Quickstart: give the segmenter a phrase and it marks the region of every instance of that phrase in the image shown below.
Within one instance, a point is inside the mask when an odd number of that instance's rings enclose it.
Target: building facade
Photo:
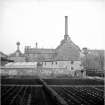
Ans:
[[[43,68],[44,71],[49,68],[49,69],[53,69],[56,70],[56,68],[58,72],[62,70],[65,72],[65,69],[69,71],[73,72],[73,76],[75,74],[77,70],[81,72],[82,66],[81,67],[80,52],[80,48],[75,44],[73,42],[69,36],[68,33],[68,18],[69,17],[65,16],[65,32],[64,39],[60,42],[59,46],[58,46],[54,49],[46,49],[38,48],[37,46],[37,42],[36,44],[36,48],[32,48],[28,46],[25,47],[24,54],[22,54],[19,48],[20,44],[21,43],[17,42],[17,49],[14,53],[9,55],[9,59],[14,60],[14,62],[37,62],[37,68]]]
[[[16,43],[17,47],[17,50],[13,53],[8,56],[8,58],[14,61],[15,62],[25,62],[26,57],[25,56],[20,50],[19,48],[20,44],[20,42],[18,42]]]

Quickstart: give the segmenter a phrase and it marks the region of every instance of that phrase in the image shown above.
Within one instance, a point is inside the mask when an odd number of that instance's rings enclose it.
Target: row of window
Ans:
[[[43,64],[44,63],[45,63],[46,66],[46,62],[43,62],[42,63],[38,63],[37,67],[38,66],[42,66]],[[74,70],[73,66],[72,68],[71,66],[71,70]],[[55,62],[56,64],[58,63],[56,62]],[[54,63],[53,61],[52,64]]]
[[[44,63],[46,66],[46,62],[43,62],[39,63],[43,65]],[[57,64],[57,62],[52,62],[52,64]]]
[[[43,65],[44,63],[46,66],[46,62],[42,62],[41,64]],[[52,62],[52,64],[57,64],[57,62]],[[71,61],[71,64],[75,63],[73,62],[75,61]]]

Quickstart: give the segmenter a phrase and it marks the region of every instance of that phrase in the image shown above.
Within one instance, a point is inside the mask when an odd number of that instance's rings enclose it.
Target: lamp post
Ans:
[[[88,49],[87,48],[83,48],[83,52],[85,56],[86,62],[84,63],[86,63],[85,67],[85,71],[87,71],[88,66],[87,61]]]

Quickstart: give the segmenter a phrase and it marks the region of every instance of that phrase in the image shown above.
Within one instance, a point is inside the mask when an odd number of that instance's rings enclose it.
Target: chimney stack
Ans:
[[[65,35],[68,35],[68,16],[65,16]]]

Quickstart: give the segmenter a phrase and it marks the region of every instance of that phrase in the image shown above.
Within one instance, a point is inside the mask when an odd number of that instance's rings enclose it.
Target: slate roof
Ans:
[[[63,39],[60,44],[56,49],[56,52],[57,54],[55,59],[60,60],[79,60],[80,58],[80,48],[76,45],[74,44],[70,38],[66,39]],[[68,35],[68,37],[69,37],[69,36]]]
[[[19,53],[18,57],[19,56],[20,57],[24,57],[25,56],[20,50],[16,50],[15,52],[9,55],[9,57],[16,57],[17,55],[15,54]]]
[[[7,57],[7,55],[0,51],[0,57]]]
[[[49,49],[35,48],[29,48],[25,49],[25,53],[32,54],[42,54],[43,58],[44,58],[44,54],[48,54],[52,54],[52,57],[49,59],[49,55],[46,55],[45,55],[45,59],[41,59],[41,60],[50,61],[50,60],[53,61],[57,61],[58,60],[63,61],[67,60],[65,61],[70,60],[79,60],[80,58],[80,48],[72,42],[72,41],[69,37],[69,35],[67,39],[64,38],[61,42],[59,46],[55,49]],[[48,56],[48,58],[46,57],[47,56]]]
[[[38,64],[35,62],[14,62],[12,63],[12,62],[7,64],[6,63],[5,68],[36,68],[34,67]]]
[[[26,50],[26,53],[34,53],[32,54],[39,53],[47,54],[51,53],[55,53],[55,49],[50,49],[38,48],[30,48]]]

